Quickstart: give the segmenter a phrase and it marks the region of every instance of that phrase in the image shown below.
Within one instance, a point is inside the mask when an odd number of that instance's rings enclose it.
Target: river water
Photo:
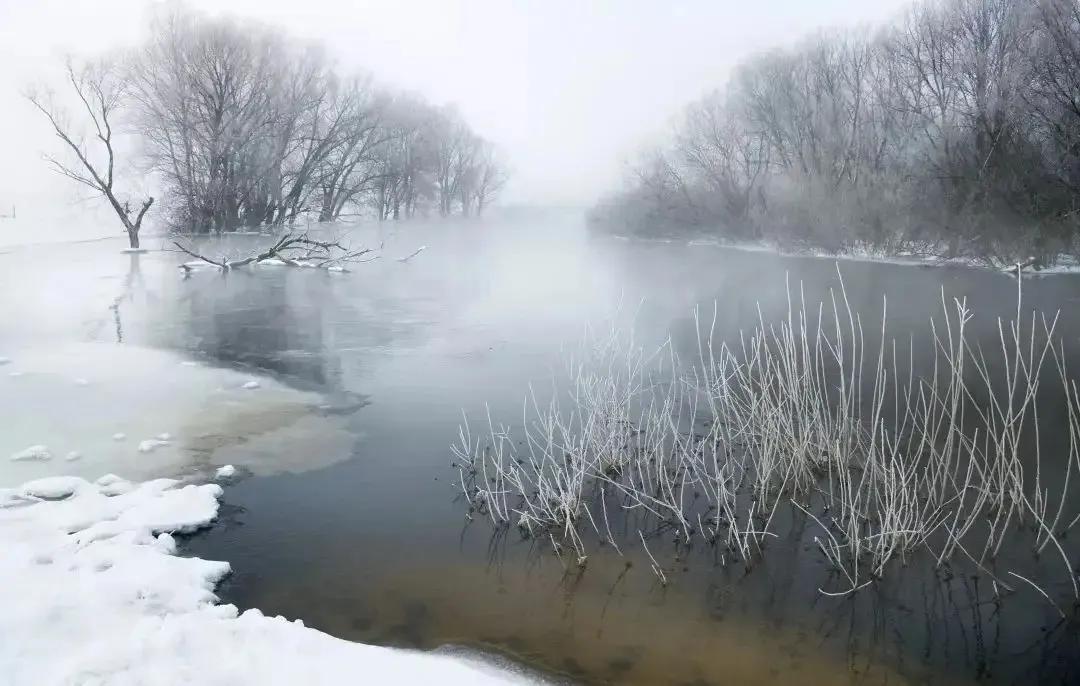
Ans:
[[[219,591],[225,601],[297,619],[342,638],[423,649],[452,644],[500,652],[570,681],[592,683],[761,684],[768,683],[1064,683],[1080,678],[1080,645],[1075,626],[1028,588],[996,604],[984,579],[911,563],[855,596],[833,599],[818,592],[828,574],[821,554],[799,531],[786,535],[749,573],[695,553],[670,563],[671,584],[661,586],[638,551],[597,550],[584,573],[568,572],[548,546],[494,530],[483,518],[466,519],[448,449],[463,415],[518,421],[526,389],[557,377],[588,326],[602,330],[616,319],[647,346],[671,336],[673,348],[688,356],[697,350],[693,308],[717,309],[719,335],[732,338],[759,320],[785,316],[790,285],[802,284],[811,303],[840,286],[836,261],[677,243],[631,241],[589,235],[574,213],[521,211],[476,222],[354,227],[349,239],[383,247],[380,258],[342,274],[282,267],[180,276],[177,253],[121,254],[119,241],[13,247],[0,257],[0,353],[53,371],[32,384],[25,378],[0,380],[0,408],[8,418],[3,448],[11,452],[45,434],[55,443],[103,452],[113,431],[153,435],[156,429],[180,435],[164,457],[128,461],[129,475],[199,472],[227,462],[241,467],[241,478],[227,488],[219,524],[186,542],[188,553],[231,562],[234,572]],[[980,270],[843,261],[838,267],[854,310],[874,322],[888,294],[889,331],[898,338],[926,336],[929,317],[941,309],[941,294],[968,298],[979,340],[996,341],[996,318],[1016,313],[1016,280]],[[1074,369],[1080,369],[1080,278],[1060,275],[1025,281],[1023,307],[1062,313],[1057,332]],[[1059,562],[1033,561],[1056,598],[1070,585]],[[260,239],[238,236],[203,248],[243,252]],[[56,379],[89,379],[92,396]],[[263,380],[257,393],[238,390],[249,377]],[[91,474],[96,464],[90,459],[68,467]]]

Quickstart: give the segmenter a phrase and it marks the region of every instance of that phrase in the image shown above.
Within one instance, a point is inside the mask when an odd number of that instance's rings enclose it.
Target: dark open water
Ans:
[[[590,683],[752,684],[759,683],[1075,683],[1080,676],[1080,640],[1074,626],[1028,588],[995,604],[985,581],[912,563],[850,599],[825,598],[816,590],[828,580],[822,556],[798,529],[787,531],[748,575],[739,566],[719,567],[708,550],[684,555],[669,568],[670,585],[662,588],[638,553],[596,549],[584,574],[567,574],[548,547],[510,535],[495,538],[487,520],[466,521],[448,461],[463,411],[480,418],[486,405],[503,421],[519,420],[525,388],[561,372],[564,348],[581,339],[584,328],[623,314],[645,345],[671,335],[677,351],[696,351],[692,308],[718,301],[719,335],[732,337],[756,323],[759,303],[768,320],[786,313],[785,275],[815,302],[838,284],[834,261],[682,245],[587,237],[577,217],[552,213],[490,219],[481,224],[357,228],[356,240],[386,241],[386,257],[343,274],[284,268],[178,278],[176,254],[121,255],[115,242],[15,249],[3,257],[4,315],[37,323],[0,333],[0,342],[12,345],[71,338],[168,349],[212,365],[262,371],[288,385],[326,396],[310,413],[345,424],[348,441],[322,441],[322,423],[284,443],[262,442],[259,451],[289,450],[292,472],[243,479],[226,489],[221,523],[188,543],[191,554],[230,561],[235,572],[220,590],[225,601],[297,619],[342,638],[426,649],[449,643],[500,651],[559,675]],[[976,270],[842,262],[841,269],[853,306],[871,322],[880,317],[882,295],[889,293],[890,334],[924,336],[943,287],[949,296],[967,297],[982,336],[996,336],[995,317],[1015,312],[1015,280]],[[1074,369],[1080,370],[1080,278],[1054,275],[1025,284],[1024,305],[1064,313],[1058,330]],[[1059,598],[1069,586],[1059,559],[1032,563]],[[46,278],[34,264],[75,264]],[[9,289],[30,283],[36,295],[16,300]],[[428,249],[405,264],[395,260],[422,245]],[[237,250],[258,239],[235,237]]]

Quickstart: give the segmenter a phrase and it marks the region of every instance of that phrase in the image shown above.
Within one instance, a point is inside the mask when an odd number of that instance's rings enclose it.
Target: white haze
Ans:
[[[435,103],[455,102],[476,131],[502,146],[514,173],[501,202],[585,207],[618,181],[623,163],[641,144],[657,136],[686,102],[723,83],[732,65],[750,53],[790,43],[818,29],[880,23],[908,3],[903,0],[864,1],[860,0],[703,0],[695,2],[537,0],[532,2],[440,0],[334,2],[330,0],[193,0],[188,7],[270,23],[301,39],[322,42],[346,72],[351,67],[370,69],[381,81],[419,92]],[[50,173],[40,154],[56,149],[47,129],[19,93],[29,82],[55,80],[63,54],[85,55],[139,42],[155,3],[144,0],[101,0],[94,2],[0,0],[0,215],[17,205],[20,227],[32,226],[33,240],[112,233],[107,215],[101,215],[64,180]],[[0,219],[0,244],[12,242],[15,222]]]

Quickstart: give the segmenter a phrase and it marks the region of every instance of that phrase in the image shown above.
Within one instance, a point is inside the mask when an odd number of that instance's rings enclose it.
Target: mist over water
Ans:
[[[186,474],[201,464],[237,463],[249,476],[227,490],[221,523],[185,544],[191,555],[231,561],[235,572],[220,591],[226,601],[285,615],[344,638],[425,649],[451,643],[500,652],[558,674],[590,683],[769,683],[797,678],[808,683],[1017,681],[1034,674],[1050,683],[1074,677],[1078,659],[1068,626],[1030,588],[995,605],[987,580],[936,571],[924,561],[897,567],[875,588],[841,600],[818,593],[831,577],[806,525],[785,514],[775,526],[781,536],[752,570],[720,565],[708,548],[680,552],[661,536],[649,546],[668,568],[671,584],[660,586],[640,548],[594,547],[587,571],[567,573],[546,542],[521,539],[516,530],[494,530],[483,516],[467,522],[449,450],[463,415],[519,424],[527,390],[547,393],[587,334],[616,326],[647,348],[666,341],[688,361],[698,355],[694,309],[717,314],[716,339],[734,341],[758,322],[785,318],[790,290],[816,304],[843,282],[854,309],[872,330],[887,294],[890,336],[924,341],[942,297],[968,297],[976,338],[991,345],[999,317],[1015,315],[1016,280],[993,272],[786,257],[712,247],[590,236],[573,212],[498,213],[480,222],[356,226],[338,231],[354,244],[383,244],[383,258],[342,273],[268,266],[228,273],[196,272],[182,279],[179,253],[118,254],[118,241],[19,248],[1,256],[0,287],[10,289],[39,273],[51,275],[23,299],[4,299],[0,317],[21,323],[0,332],[0,349],[14,359],[58,355],[101,388],[124,388],[114,370],[134,365],[136,394],[169,378],[172,386],[208,383],[225,388],[222,408],[189,406],[176,388],[154,399],[138,421],[181,433],[173,453],[137,457],[145,473]],[[5,416],[37,416],[41,434],[94,407],[87,426],[107,437],[106,417],[123,425],[125,401],[91,406],[87,398],[52,388],[66,373],[4,379]],[[1080,323],[1067,305],[1076,297],[1073,276],[1025,280],[1024,309],[1063,310],[1058,331],[1070,362],[1080,354]],[[228,390],[247,377],[273,377],[281,408],[269,409],[270,396]],[[1050,593],[1069,593],[1058,560],[1035,565]],[[245,251],[265,238],[235,235],[221,250]],[[4,449],[33,440],[31,423]],[[72,442],[88,441],[90,428],[66,432]],[[396,261],[422,245],[428,248],[408,262]]]
[[[363,681],[410,681],[425,667],[467,675],[478,656],[493,681],[600,684],[1080,684],[1080,28],[1080,0],[690,1],[671,6],[631,0],[589,2],[232,0],[0,3],[0,263],[0,549],[0,657],[0,673],[35,684],[45,654],[57,682],[130,680],[154,671],[232,683],[287,667],[324,676],[340,663]],[[79,592],[40,599],[19,589],[49,587],[54,574]],[[184,582],[143,571],[160,563],[185,572]],[[25,621],[35,629],[5,644],[3,634]]]

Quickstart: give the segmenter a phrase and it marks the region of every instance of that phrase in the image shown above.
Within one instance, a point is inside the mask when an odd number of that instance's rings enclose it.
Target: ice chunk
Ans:
[[[242,385],[242,389],[252,390],[260,388],[261,386],[260,382],[256,380],[249,380]]]
[[[171,434],[166,432],[167,433],[162,433],[157,435],[157,440],[165,442],[171,442],[172,438]]]
[[[226,465],[217,469],[215,474],[216,478],[230,478],[236,474],[236,468],[232,465]]]
[[[11,461],[46,461],[51,459],[52,455],[47,446],[43,445],[33,445],[10,456]]]
[[[27,482],[20,487],[19,492],[24,496],[52,500],[64,499],[84,488],[92,488],[91,484],[83,479],[76,477],[49,477]]]
[[[168,445],[170,442],[166,440],[154,439],[148,439],[140,442],[137,449],[141,453],[148,453],[152,452],[158,448]]]

